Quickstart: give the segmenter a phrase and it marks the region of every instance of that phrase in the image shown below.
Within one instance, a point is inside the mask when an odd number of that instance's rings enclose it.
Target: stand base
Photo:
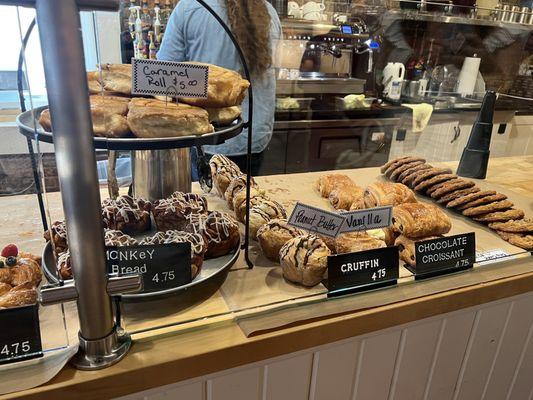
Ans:
[[[111,334],[104,338],[96,340],[87,340],[79,336],[80,343],[78,353],[72,358],[70,362],[76,369],[83,370],[97,370],[106,368],[119,362],[128,352],[131,346],[132,342],[130,335],[124,331],[115,329]]]

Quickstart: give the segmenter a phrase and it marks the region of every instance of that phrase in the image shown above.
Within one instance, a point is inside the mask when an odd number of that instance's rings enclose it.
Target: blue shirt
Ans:
[[[197,61],[213,64],[242,73],[242,67],[235,48],[228,35],[212,15],[195,0],[181,0],[171,14],[157,58],[161,60],[174,61]],[[270,68],[262,77],[252,79],[252,86],[254,98],[253,133],[253,145],[252,152],[257,153],[264,150],[272,137],[274,119],[275,95],[276,83],[274,69]],[[231,155],[241,155],[247,153],[248,132],[244,131],[239,135],[218,146],[204,146],[204,150],[209,153],[221,153]],[[271,50],[275,51],[277,41],[281,38],[281,23],[275,10],[270,4],[266,3],[271,19]],[[227,15],[226,6],[224,0],[206,0],[207,4],[230,26]],[[244,120],[248,121],[248,99],[246,98],[242,105],[243,116]]]

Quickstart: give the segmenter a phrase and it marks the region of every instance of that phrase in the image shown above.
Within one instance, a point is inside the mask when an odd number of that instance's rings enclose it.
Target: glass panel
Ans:
[[[316,190],[317,180],[331,170],[351,178],[350,190],[339,193],[349,198],[341,209],[381,206],[400,196],[391,194],[392,188],[373,184],[397,180],[412,186],[419,202],[438,206],[452,227],[409,238],[416,242],[431,236],[476,233],[477,268],[489,268],[487,260],[528,256],[531,227],[518,210],[530,210],[531,192],[527,174],[532,162],[530,144],[530,24],[495,20],[479,6],[476,15],[464,2],[419,4],[405,0],[386,3],[365,1],[354,4],[348,1],[286,4],[274,1],[278,11],[270,10],[272,29],[282,33],[272,37],[272,65],[262,80],[254,77],[256,147],[252,165],[258,189],[253,215],[258,218],[272,219],[277,201],[289,215],[297,201],[334,212],[336,203]],[[174,143],[164,150],[160,144],[168,133],[165,116],[177,109],[197,105],[190,99],[132,97],[128,65],[132,58],[153,58],[160,45],[176,40],[167,29],[169,1],[124,2],[119,13],[83,12],[81,17],[85,59],[89,80],[98,174],[102,200],[130,193],[137,199],[144,198],[152,202],[150,229],[143,225],[142,210],[106,209],[104,213],[132,212],[122,226],[109,224],[109,215],[103,217],[109,228],[121,228],[138,242],[160,230],[206,229],[194,224],[178,225],[175,207],[184,207],[184,202],[168,199],[173,191],[163,184],[174,184],[195,169],[198,156],[194,143]],[[152,299],[131,295],[121,297],[119,314],[126,329],[134,334],[179,324],[189,328],[327,299],[325,280],[310,287],[288,281],[278,261],[267,260],[265,246],[252,239],[249,256],[255,268],[249,270],[242,250],[235,261],[232,252],[206,259],[192,286]],[[214,44],[193,55],[193,47],[186,48],[181,56],[159,56],[169,61],[200,61],[222,65],[243,75],[243,69],[224,31],[207,12],[202,11],[184,32],[187,46],[205,34]],[[483,132],[491,134],[487,178],[471,181],[454,176],[475,125],[486,90],[499,93],[491,126]],[[232,204],[214,188],[206,194],[195,180],[190,191],[205,196],[209,210],[217,210],[241,221],[243,208],[232,210]],[[400,162],[384,176],[378,167],[401,156],[420,157],[418,174],[409,177]],[[51,221],[62,220],[59,192],[47,182],[46,195]],[[227,153],[244,170],[244,155],[236,156],[227,143],[219,148],[203,146],[205,154]],[[484,206],[466,214],[487,220],[482,224],[463,214],[458,199],[471,193],[469,208]],[[399,284],[416,284],[414,274],[401,264]],[[54,156],[39,142],[39,164],[46,171],[46,156]],[[523,222],[487,226],[491,220],[512,218]],[[443,170],[421,176],[424,163]],[[153,210],[161,204],[171,217],[160,218]],[[215,134],[228,126],[213,120]],[[248,121],[246,99],[242,104],[242,119]],[[425,213],[420,218],[434,225],[440,224]],[[395,244],[384,232],[374,232],[379,238]],[[225,224],[223,216],[215,218],[214,229]],[[246,29],[258,21],[239,20]],[[135,112],[146,116],[135,126]],[[234,142],[246,144],[244,131]],[[146,132],[156,140],[146,146]],[[402,187],[401,192],[411,199],[410,191]],[[186,2],[174,12],[185,12]],[[259,144],[263,127],[268,131]],[[33,107],[41,105],[32,95]],[[244,225],[237,224],[243,238]],[[490,190],[482,196],[472,194]],[[232,83],[240,80],[233,74]]]
[[[37,303],[37,290],[47,284],[47,278],[41,269],[41,258],[45,242],[42,234],[52,219],[62,214],[53,146],[39,141],[35,131],[39,128],[37,112],[31,112],[47,104],[46,88],[37,28],[34,24],[35,10],[0,5],[0,23],[16,39],[11,41],[0,64],[0,185],[2,208],[2,232],[0,236],[1,255],[0,260],[0,317],[10,337],[1,336],[0,363],[9,363],[31,358],[40,357],[29,364],[36,368],[53,358],[63,358],[65,363],[75,349],[72,340],[77,330],[72,324],[75,314],[66,315],[64,305],[43,306]],[[27,127],[23,134],[18,128],[16,118],[21,112],[26,110],[25,119]],[[10,380],[8,373],[10,367],[6,366],[6,380]]]

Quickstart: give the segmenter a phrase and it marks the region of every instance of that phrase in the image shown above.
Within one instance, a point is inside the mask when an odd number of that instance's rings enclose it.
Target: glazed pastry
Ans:
[[[283,276],[289,281],[311,287],[316,285],[322,281],[327,270],[327,257],[332,254],[324,242],[316,236],[312,235],[299,236],[288,241],[280,250],[280,263],[282,268]]]
[[[225,198],[225,193],[229,185],[233,179],[243,174],[235,163],[225,156],[220,154],[215,154],[209,161],[213,183],[221,197]]]
[[[393,172],[398,168],[406,164],[407,164],[420,161],[421,162],[425,162],[425,158],[408,156],[393,161],[392,163],[390,162],[386,164],[382,167],[382,173],[383,173],[388,177],[390,177]],[[383,172],[383,170],[388,164],[388,166]]]
[[[529,234],[519,233],[513,233],[501,231],[497,231],[500,237],[511,244],[529,251],[533,249],[533,235]]]
[[[462,210],[462,214],[466,216],[472,217],[497,211],[505,210],[513,207],[513,203],[507,200],[498,201],[488,204],[470,208]]]
[[[194,135],[196,136],[214,132],[214,128],[209,122],[208,113],[201,108],[161,101],[153,99],[148,101],[144,99],[131,99],[129,106],[129,111],[127,117],[127,122],[135,136],[142,138],[151,138],[174,137]]]
[[[121,231],[128,234],[135,234],[144,232],[150,229],[151,223],[150,217],[151,203],[141,199],[135,199],[127,195],[118,197],[116,200],[111,199],[107,199],[102,202],[102,215],[104,227],[109,229]]]
[[[42,275],[40,267],[40,258],[32,255],[20,252],[14,244],[9,244],[2,250],[0,258],[0,308],[8,308],[34,304],[37,299],[37,294],[36,290],[42,279]]]
[[[428,164],[423,163],[418,165],[417,165],[407,169],[399,174],[396,180],[396,181],[404,184],[407,185],[410,180],[411,176],[414,180],[415,173],[424,170],[428,169],[433,168],[432,166]]]
[[[470,188],[475,186],[474,182],[460,178],[444,182],[434,186],[435,190],[431,192],[430,196],[434,199],[438,199],[450,193],[460,190]]]
[[[512,233],[529,233],[533,232],[533,220],[529,218],[523,218],[525,219],[511,220],[504,222],[495,222],[489,224],[489,228],[496,230],[501,231]]]
[[[445,205],[448,207],[449,203],[454,200],[464,196],[479,192],[481,190],[477,187],[475,186],[468,188],[454,191],[443,196],[437,200],[437,203]]]
[[[57,255],[67,250],[68,248],[67,236],[66,225],[64,221],[55,221],[50,227],[43,235],[46,241],[51,242],[53,251]]]
[[[143,239],[139,245],[169,244],[176,243],[191,243],[191,278],[193,279],[197,276],[201,269],[206,251],[207,251],[207,246],[204,239],[201,235],[193,233],[173,230],[171,230],[164,232],[159,232],[153,236]]]
[[[240,236],[239,227],[236,221],[227,214],[217,211],[212,211],[207,214],[192,214],[187,217],[189,222],[184,231],[202,235],[207,246],[205,258],[213,258],[222,256],[228,254],[238,246],[240,242]]]
[[[412,267],[416,266],[416,262],[415,243],[419,241],[423,241],[435,239],[442,236],[431,236],[417,239],[413,239],[409,238],[404,235],[400,235],[395,242],[395,246],[398,246],[400,259]]]
[[[120,231],[116,230],[104,229],[104,241],[106,246],[133,246],[138,244],[137,240],[126,234]]]
[[[237,193],[246,188],[247,184],[247,174],[240,174],[232,179],[228,187],[225,192],[224,197],[227,203],[228,207],[232,210],[234,209],[233,202],[235,197]],[[257,185],[253,177],[251,177],[251,188],[257,188]]]
[[[382,182],[375,182],[367,187],[364,193],[364,203],[367,208],[371,208],[381,206],[393,206],[405,203],[416,203],[417,201],[413,192],[406,186],[400,183]]]
[[[229,125],[239,117],[241,116],[241,108],[238,106],[232,106],[234,107],[214,108],[208,108],[206,109],[208,113],[209,121],[213,124],[217,126],[222,126]]]
[[[417,184],[414,188],[415,191],[423,192],[427,190],[429,191],[430,188],[442,182],[449,181],[453,179],[457,179],[456,175],[450,174],[440,174],[428,179],[421,182]]]
[[[421,238],[431,236],[443,235],[451,230],[451,222],[448,216],[438,207],[430,204],[422,203],[407,203],[394,207],[392,221],[394,230],[399,233],[411,238]]]
[[[128,110],[128,105],[129,99],[115,96],[108,96],[94,95],[90,97],[90,109],[94,135],[98,137],[113,137],[111,138],[124,137],[130,133],[130,129],[126,117]],[[52,132],[52,125],[49,110],[45,109],[41,113],[39,117],[39,123],[45,131]]]
[[[25,283],[20,285],[13,287],[7,292],[0,296],[0,308],[11,308],[35,304],[37,301],[37,290],[28,283]]]
[[[331,191],[328,197],[329,201],[333,207],[337,210],[342,210],[361,209],[364,204],[363,195],[365,190],[355,184],[352,185],[344,185],[334,189]]]
[[[257,232],[261,226],[273,219],[288,218],[284,207],[276,201],[264,198],[258,198],[258,201],[251,202],[250,213],[250,217],[249,232],[252,238],[256,238]],[[240,214],[244,216],[246,209],[246,202],[241,207]]]
[[[215,65],[197,62],[188,62],[191,64],[209,66],[208,85],[208,99],[196,98],[181,98],[180,100],[186,103],[200,107],[207,108],[217,108],[239,106],[243,101],[247,90],[250,84],[247,80],[242,78],[240,74],[234,71],[220,67]]]
[[[189,224],[188,216],[192,214],[200,214],[206,212],[207,204],[204,198],[195,194],[188,198],[195,201],[189,201],[179,192],[175,192],[171,197],[155,201],[152,210],[157,230],[162,232],[176,230],[182,230]]]
[[[396,168],[389,174],[389,178],[394,181],[398,181],[400,179],[398,179],[404,172],[412,170],[415,167],[422,165],[426,164],[425,163],[424,161],[413,161],[406,163]]]
[[[191,212],[206,214],[208,211],[208,206],[207,199],[203,196],[198,194],[192,193],[187,193],[176,191],[170,197],[170,198],[179,200],[185,203],[191,207]]]
[[[336,253],[339,254],[356,252],[374,249],[379,248],[386,247],[386,243],[382,240],[376,238],[370,235],[365,232],[352,232],[346,233],[340,235],[336,238],[335,243]]]
[[[316,184],[316,187],[322,197],[329,198],[330,193],[334,190],[346,186],[351,187],[356,186],[354,182],[347,176],[342,174],[328,174],[320,176]]]
[[[257,232],[257,239],[264,255],[270,260],[275,262],[279,262],[279,253],[284,244],[290,240],[298,236],[302,236],[306,234],[303,230],[292,226],[288,224],[286,219],[273,219],[261,226]]]
[[[376,239],[378,239],[384,242],[388,246],[393,246],[396,238],[397,238],[398,234],[394,232],[394,231],[391,227],[387,227],[385,228],[373,229],[366,231],[367,234],[372,237]]]
[[[503,194],[499,193],[496,193],[496,194],[478,198],[478,199],[469,202],[458,207],[456,208],[459,210],[464,210],[470,208],[472,208],[483,205],[488,204],[499,201],[506,200],[507,196]]]
[[[492,212],[485,214],[472,217],[474,221],[487,223],[494,222],[502,222],[519,219],[523,218],[525,214],[523,210],[511,208],[510,210]]]
[[[88,72],[88,80],[92,82],[95,78],[104,90],[127,95],[131,95],[131,64],[101,64],[101,71]],[[92,86],[96,89],[95,85]]]
[[[67,251],[58,255],[56,263],[57,267],[58,275],[59,273],[60,278],[65,280],[74,278],[73,277],[72,266],[71,264],[70,253],[71,252]]]

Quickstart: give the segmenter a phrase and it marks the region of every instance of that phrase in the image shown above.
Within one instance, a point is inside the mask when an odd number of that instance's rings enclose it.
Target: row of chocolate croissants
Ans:
[[[413,267],[416,263],[414,248],[415,242],[433,239],[448,233],[451,229],[451,220],[440,208],[432,204],[418,202],[414,192],[404,184],[391,182],[374,182],[363,189],[345,174],[328,174],[320,177],[316,184],[317,189],[322,197],[327,198],[333,207],[340,211],[352,211],[383,206],[393,206],[392,226],[389,230],[385,228],[387,245],[397,245],[400,252],[400,259]]]
[[[327,174],[320,177],[316,184],[317,189],[322,197],[327,198],[333,207],[337,210],[343,211],[356,210],[381,206],[394,206],[405,203],[415,203],[417,202],[414,192],[404,185],[400,183],[384,182],[375,182],[369,185],[365,188],[359,186],[350,178],[346,175],[342,174]]]

